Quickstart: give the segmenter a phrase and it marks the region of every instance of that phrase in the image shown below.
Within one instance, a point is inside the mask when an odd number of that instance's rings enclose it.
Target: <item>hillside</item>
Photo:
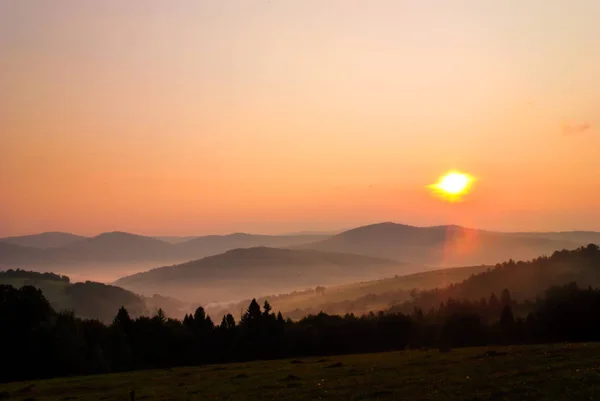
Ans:
[[[188,241],[197,238],[197,236],[155,236],[151,238],[154,238],[161,241],[173,244],[176,244]]]
[[[282,312],[285,317],[296,319],[312,314],[325,313],[343,315],[347,313],[352,313],[359,315],[388,309],[393,305],[410,300],[414,290],[425,290],[445,287],[450,284],[462,281],[470,276],[487,270],[491,266],[475,266],[470,267],[443,269],[382,279],[320,288],[320,291],[314,288],[284,294],[264,296],[256,299],[262,305],[266,299],[274,309]],[[241,302],[228,305],[214,305],[206,310],[214,316],[220,316],[229,313],[235,315],[249,303],[249,299]]]
[[[67,262],[103,262],[157,260],[166,260],[176,258],[176,253],[172,245],[153,238],[122,232],[112,232],[101,234],[95,237],[89,238],[62,248],[47,251],[46,255],[56,263]]]
[[[139,316],[148,313],[144,301],[138,296],[131,292],[119,287],[94,282],[76,283],[71,283],[68,277],[50,273],[41,273],[18,270],[0,271],[0,285],[10,285],[16,288],[20,288],[26,285],[31,285],[41,290],[54,309],[59,311],[71,310],[79,317],[97,319],[107,323],[111,322],[120,307],[125,306],[133,316]]]
[[[596,244],[600,244],[600,232],[588,231],[566,231],[562,232],[525,232],[509,233],[516,236],[545,238],[553,240],[571,242],[580,245],[586,245],[591,243]]]
[[[185,255],[191,258],[196,259],[203,257],[216,255],[234,249],[242,248],[265,247],[288,247],[321,240],[331,237],[328,235],[316,235],[312,234],[290,235],[259,235],[243,233],[235,233],[227,235],[213,235],[197,237],[177,244],[176,247],[180,255]]]
[[[573,250],[566,250],[554,252],[550,257],[539,257],[527,262],[523,261],[515,262],[511,260],[497,265],[492,269],[475,275],[459,283],[438,290],[424,291],[419,293],[413,302],[397,306],[392,309],[398,311],[410,312],[416,306],[425,310],[439,306],[440,302],[445,302],[450,298],[454,299],[479,300],[483,298],[488,298],[491,293],[495,293],[498,298],[504,289],[509,289],[513,298],[520,300],[530,300],[542,295],[549,287],[573,282],[584,288],[590,286],[596,288],[600,287],[600,248],[595,244]]]
[[[81,239],[61,247],[53,247],[42,249],[27,247],[0,242],[0,265],[11,267],[23,266],[36,270],[54,270],[58,267],[62,271],[70,271],[71,265],[85,271],[87,264],[124,263],[150,261],[162,261],[185,260],[178,257],[173,245],[148,237],[119,232],[104,233],[94,237]]]
[[[38,260],[39,256],[43,251],[39,249],[17,245],[9,243],[0,242],[0,267],[7,266],[14,264],[29,263],[34,262]]]
[[[562,249],[575,247],[586,243],[572,242],[573,238],[569,237],[570,240],[548,238],[532,233],[528,235],[517,235],[486,231],[454,226],[417,227],[393,223],[381,223],[361,227],[341,233],[328,239],[300,246],[304,249],[312,249],[333,252],[351,252],[364,255],[400,260],[405,262],[444,267],[489,264],[494,264],[507,259],[526,260]]]
[[[44,232],[44,233],[29,235],[12,237],[0,238],[0,242],[12,244],[27,247],[43,249],[58,248],[67,246],[85,239],[86,237],[81,236],[68,233],[58,232]]]
[[[419,271],[421,267],[384,259],[348,254],[333,253],[310,250],[297,250],[261,247],[230,250],[225,253],[178,265],[163,267],[119,279],[116,284],[141,293],[156,292],[166,295],[172,295],[181,299],[185,298],[206,301],[241,299],[260,293],[310,287],[345,282],[351,282],[369,278]]]

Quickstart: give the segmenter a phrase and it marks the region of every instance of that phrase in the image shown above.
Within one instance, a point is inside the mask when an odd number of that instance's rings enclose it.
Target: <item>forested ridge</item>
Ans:
[[[511,260],[498,264],[494,267],[484,272],[472,275],[462,282],[451,284],[445,287],[431,290],[413,292],[411,301],[398,304],[390,309],[394,312],[410,312],[416,307],[425,310],[437,307],[441,303],[449,299],[479,301],[493,293],[498,295],[506,288],[510,289],[512,297],[522,301],[533,300],[537,297],[543,296],[545,291],[550,287],[573,282],[583,287],[591,286],[595,288],[600,287],[600,249],[598,245],[590,244],[585,247],[580,247],[574,250],[566,250],[556,251],[552,255],[539,257],[529,261],[515,261]]]

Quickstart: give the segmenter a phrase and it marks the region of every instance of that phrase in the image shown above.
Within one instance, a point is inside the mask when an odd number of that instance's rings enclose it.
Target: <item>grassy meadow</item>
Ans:
[[[456,349],[446,353],[435,350],[304,358],[292,360],[283,360],[142,371],[126,373],[0,384],[0,400],[54,401],[63,400],[128,400],[130,391],[135,390],[135,400],[376,400],[600,400],[600,344],[588,343],[584,344],[570,344]]]

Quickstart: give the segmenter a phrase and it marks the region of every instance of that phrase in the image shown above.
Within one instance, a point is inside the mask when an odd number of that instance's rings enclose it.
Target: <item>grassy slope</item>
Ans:
[[[596,399],[600,393],[600,367],[596,358],[600,351],[600,344],[565,344],[516,347],[495,347],[496,356],[486,355],[488,348],[466,348],[443,354],[437,351],[413,351],[303,359],[295,361],[285,360],[146,371],[121,374],[5,384],[0,384],[0,397],[15,399],[34,399],[38,401],[99,399],[110,400],[126,400],[130,390],[134,389],[138,400],[284,400],[375,400],[379,399],[428,400],[520,400],[524,399],[547,400],[571,400]]]
[[[263,303],[265,299],[269,301],[274,309],[290,315],[290,312],[298,310],[302,311],[301,316],[322,311],[333,314],[344,314],[348,312],[359,314],[389,309],[391,300],[398,302],[410,300],[410,291],[414,289],[425,290],[445,287],[452,283],[460,282],[468,278],[473,274],[477,274],[487,270],[490,266],[473,266],[438,270],[357,283],[327,287],[324,295],[316,295],[314,289],[292,293],[259,297],[259,303]],[[223,309],[219,307],[210,308],[209,312],[216,316],[220,316],[225,313],[231,313],[236,317],[240,310],[247,307],[249,299],[238,304],[230,305]],[[373,299],[359,299],[371,294],[379,296]],[[387,293],[391,296],[381,296]]]
[[[466,267],[436,270],[427,272],[418,273],[371,281],[338,286],[326,289],[324,300],[331,302],[338,302],[370,294],[380,294],[400,290],[425,289],[440,288],[445,287],[452,283],[459,282],[467,278],[473,274],[478,274],[490,268],[489,266],[476,266],[472,267]]]

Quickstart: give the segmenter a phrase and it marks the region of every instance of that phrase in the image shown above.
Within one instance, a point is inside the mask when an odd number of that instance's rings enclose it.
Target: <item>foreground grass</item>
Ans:
[[[600,399],[600,344],[562,344],[554,345],[457,349],[447,353],[436,351],[412,351],[259,362],[171,369],[26,382],[0,384],[0,399],[31,400],[128,400],[130,391],[135,390],[136,400],[389,400],[593,400]]]

